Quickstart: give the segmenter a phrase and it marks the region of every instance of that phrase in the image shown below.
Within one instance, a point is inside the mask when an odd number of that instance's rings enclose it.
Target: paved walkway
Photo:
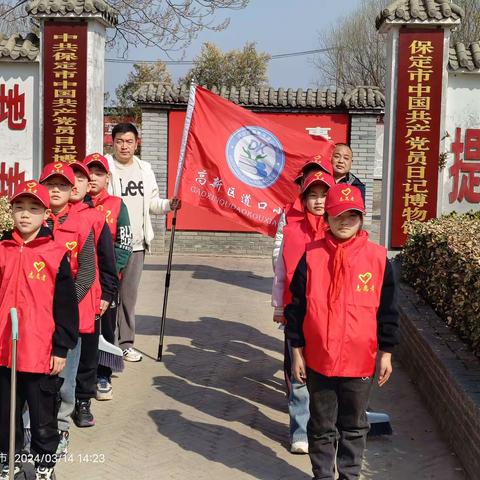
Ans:
[[[158,325],[162,305],[165,267],[165,258],[150,259],[145,269],[138,306],[138,347],[145,355],[144,362],[126,365],[126,370],[114,383],[114,401],[92,404],[98,423],[94,428],[81,430],[74,427],[71,434],[71,454],[57,469],[58,479],[85,480],[214,479],[306,480],[311,478],[308,456],[292,456],[287,450],[287,420],[282,372],[282,334],[272,323],[270,305],[271,265],[269,259],[176,256],[173,274],[166,332],[167,343],[163,363],[156,363]],[[392,382],[383,389],[375,388],[371,407],[388,411],[392,417],[394,436],[369,440],[366,454],[364,479],[387,480],[427,479],[454,480],[465,478],[457,460],[446,445],[407,377],[397,364]]]

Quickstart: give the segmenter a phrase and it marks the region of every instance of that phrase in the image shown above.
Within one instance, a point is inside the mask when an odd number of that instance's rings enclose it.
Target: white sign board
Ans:
[[[5,62],[1,61],[0,67],[0,196],[10,195],[17,184],[25,180],[37,177],[40,169],[39,158],[39,98],[38,64],[34,62]]]
[[[445,131],[444,150],[446,157],[446,165],[440,178],[441,186],[441,213],[446,214],[454,211],[460,213],[472,210],[480,210],[480,73],[450,73],[448,81]]]

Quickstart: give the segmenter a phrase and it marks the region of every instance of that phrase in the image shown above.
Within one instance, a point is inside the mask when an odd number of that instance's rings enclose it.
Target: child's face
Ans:
[[[71,192],[70,199],[71,203],[77,203],[83,200],[90,191],[90,186],[88,178],[80,171],[75,171],[75,185]]]
[[[95,196],[97,195],[107,188],[108,185],[109,175],[101,166],[93,165],[89,167],[91,180],[90,182],[90,192]]]
[[[308,188],[304,202],[307,210],[314,215],[320,216],[324,214],[325,199],[327,194],[328,188],[324,183],[318,183],[320,184],[315,184]]]
[[[38,231],[50,214],[50,210],[45,208],[43,204],[35,198],[25,195],[17,198],[12,205],[12,212],[14,224],[20,235],[26,242],[36,237]]]
[[[50,198],[50,203],[51,209],[55,212],[59,211],[68,204],[71,194],[73,186],[62,176],[58,175],[54,175],[45,180],[42,184],[48,189]]]
[[[363,223],[362,216],[360,213],[354,210],[349,210],[336,217],[328,216],[328,223],[333,236],[342,241],[349,240],[355,236],[361,228]]]

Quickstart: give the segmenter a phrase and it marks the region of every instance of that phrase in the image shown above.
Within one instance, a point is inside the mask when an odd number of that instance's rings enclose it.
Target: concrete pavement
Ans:
[[[169,304],[164,362],[156,363],[159,321],[162,305],[166,258],[149,258],[143,276],[138,305],[137,347],[145,354],[144,362],[127,364],[124,373],[114,380],[114,400],[110,402],[93,402],[93,410],[97,418],[97,426],[88,430],[72,427],[70,455],[57,468],[58,479],[79,480],[215,479],[308,480],[311,476],[308,456],[294,456],[287,451],[288,419],[282,374],[283,335],[271,321],[272,311],[270,306],[271,264],[270,259],[175,256]],[[394,436],[368,440],[363,479],[388,480],[425,479],[448,480],[464,479],[463,471],[422,404],[413,386],[397,364],[391,383],[382,389],[374,388],[371,407],[391,414]]]

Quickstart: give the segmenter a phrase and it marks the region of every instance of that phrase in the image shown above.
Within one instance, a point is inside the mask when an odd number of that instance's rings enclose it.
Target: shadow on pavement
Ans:
[[[242,323],[221,320],[216,318],[201,317],[199,321],[181,321],[167,318],[166,327],[166,337],[191,338],[191,345],[175,344],[168,339],[163,361],[167,369],[175,375],[198,385],[220,389],[239,397],[265,405],[273,409],[282,411],[286,410],[285,388],[283,379],[274,376],[283,369],[283,362],[269,355],[265,351],[282,351],[282,342]],[[160,318],[151,316],[137,316],[136,334],[150,335],[158,334]]]
[[[171,271],[192,271],[192,278],[202,280],[211,280],[248,289],[262,293],[270,294],[272,290],[273,277],[264,277],[257,275],[250,271],[242,270],[227,270],[207,265],[189,264],[174,264]],[[146,271],[166,271],[166,264],[145,264],[143,270]]]
[[[155,377],[152,384],[166,395],[175,400],[213,417],[230,422],[238,422],[259,432],[279,444],[284,443],[288,436],[288,428],[286,424],[272,419],[260,411],[257,406],[243,399],[212,387],[211,388],[191,384],[179,378],[171,377]]]
[[[210,461],[220,463],[226,466],[246,473],[259,480],[285,480],[289,479],[302,480],[308,480],[310,476],[278,457],[274,451],[257,441],[225,427],[186,419],[177,410],[153,410],[148,413],[157,426],[159,433],[177,444],[185,450],[195,452]]]

